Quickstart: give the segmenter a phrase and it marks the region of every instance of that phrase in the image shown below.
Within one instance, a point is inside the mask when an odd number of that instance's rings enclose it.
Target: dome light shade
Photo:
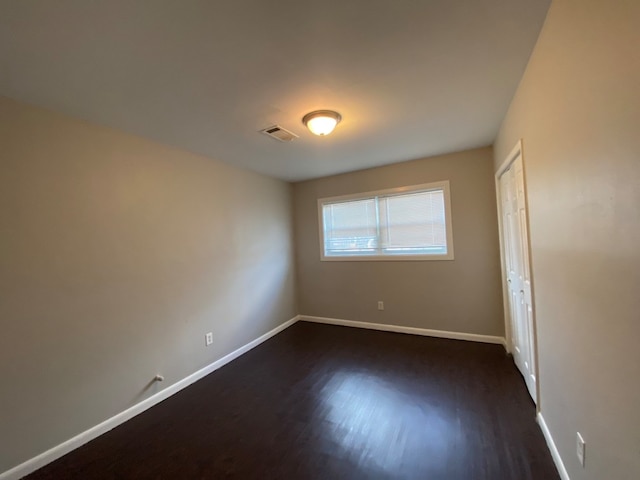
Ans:
[[[314,111],[307,114],[303,117],[302,121],[313,134],[323,136],[330,134],[341,120],[341,115],[335,111],[323,110]]]

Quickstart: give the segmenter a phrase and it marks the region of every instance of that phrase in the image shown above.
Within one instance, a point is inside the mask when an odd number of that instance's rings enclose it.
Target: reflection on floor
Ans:
[[[421,458],[445,458],[448,454],[448,445],[452,445],[457,425],[454,418],[448,415],[448,411],[428,403],[428,399],[417,400],[408,392],[404,392],[395,385],[371,374],[354,371],[337,371],[323,388],[320,397],[327,410],[323,415],[329,432],[348,456],[357,457],[357,464],[367,464],[370,468],[382,473],[392,474],[402,471],[404,457]],[[457,445],[458,455],[463,446]]]
[[[501,346],[414,336],[299,322],[274,338],[150,410],[33,474],[29,479],[310,479],[551,480],[559,478],[535,420],[535,410],[520,376]]]

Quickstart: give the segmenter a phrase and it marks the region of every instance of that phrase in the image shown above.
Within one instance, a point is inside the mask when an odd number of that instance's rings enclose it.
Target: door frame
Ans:
[[[513,334],[509,311],[509,296],[506,272],[506,263],[503,236],[504,235],[502,217],[502,202],[500,184],[500,177],[512,164],[520,156],[522,163],[526,216],[527,246],[529,250],[525,253],[528,259],[531,284],[531,298],[533,330],[532,335],[533,345],[530,346],[533,352],[536,376],[536,397],[534,401],[538,413],[540,409],[540,376],[537,334],[537,324],[534,289],[534,278],[531,249],[531,240],[527,183],[523,145],[523,140],[519,139],[516,144],[495,172],[495,186],[498,217],[499,239],[501,271],[506,350],[508,354],[513,354]]]

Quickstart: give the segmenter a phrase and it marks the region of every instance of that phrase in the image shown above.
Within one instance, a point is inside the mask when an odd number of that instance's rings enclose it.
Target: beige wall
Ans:
[[[640,3],[636,0],[555,0],[525,74],[500,131],[495,147],[496,165],[503,160],[519,138],[523,138],[525,167],[529,194],[532,253],[538,327],[541,409],[572,480],[639,479],[640,471],[640,273]],[[581,432],[587,444],[586,469],[579,465],[575,451],[577,430]]]
[[[504,326],[501,293],[496,205],[491,148],[483,148],[313,180],[294,184],[295,225],[298,280],[298,300],[300,313],[306,315],[478,334],[504,336]],[[318,198],[431,182],[450,179],[455,261],[414,261],[320,262],[317,203]],[[385,311],[377,311],[377,300],[385,301]]]
[[[0,98],[0,473],[93,426],[158,391],[159,385],[147,385],[157,372],[165,375],[165,388],[296,315],[292,245],[291,185],[123,134]],[[214,346],[204,347],[204,333],[213,331]]]

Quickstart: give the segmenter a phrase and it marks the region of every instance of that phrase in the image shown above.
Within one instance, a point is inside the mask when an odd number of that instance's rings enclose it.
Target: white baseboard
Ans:
[[[571,480],[564,466],[562,459],[556,446],[552,436],[541,413],[537,413],[537,421],[541,429],[559,474],[562,480]]]
[[[299,315],[299,319],[304,321],[351,327],[393,332],[442,338],[471,341],[503,345],[506,350],[506,342],[504,337],[466,333],[445,331],[393,325],[357,321],[304,315]]]
[[[0,480],[17,480],[29,474],[127,421],[157,404],[225,365],[297,322],[300,317],[296,316],[254,340],[201,369],[148,398],[116,415],[62,443],[11,469],[0,474]]]

